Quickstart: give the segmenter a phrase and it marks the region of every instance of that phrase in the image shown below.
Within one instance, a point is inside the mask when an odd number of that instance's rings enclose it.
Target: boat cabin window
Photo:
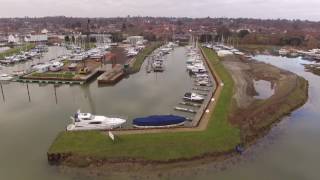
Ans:
[[[91,122],[88,124],[102,124],[102,122]]]

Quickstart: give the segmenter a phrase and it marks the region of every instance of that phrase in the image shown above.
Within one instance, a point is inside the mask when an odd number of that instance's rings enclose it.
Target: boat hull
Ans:
[[[174,127],[183,125],[186,120],[186,118],[185,117],[170,115],[161,115],[159,116],[148,116],[150,117],[137,118],[133,120],[133,125],[134,127],[143,128],[161,128]]]
[[[87,126],[78,126],[74,124],[71,124],[67,126],[66,130],[69,131],[84,131],[101,130],[110,130],[115,129],[121,127],[121,124],[117,125],[106,125],[90,126],[91,127]]]

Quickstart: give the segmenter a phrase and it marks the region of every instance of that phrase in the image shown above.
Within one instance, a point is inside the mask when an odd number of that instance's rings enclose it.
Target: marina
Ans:
[[[173,56],[177,56],[177,52],[179,56],[183,56],[178,59],[185,59],[182,57],[186,56],[185,48],[177,48],[177,50],[174,50],[173,55],[167,55],[165,56],[170,59],[166,60],[167,63],[167,69],[165,73],[159,74],[147,74],[147,75],[142,72],[134,76],[139,76],[140,80],[145,79],[150,81],[149,85],[154,88],[156,82],[170,83],[166,77],[171,77],[171,73],[180,73],[182,74],[178,77],[180,82],[182,78],[186,80],[182,81],[186,83],[185,88],[176,96],[174,96],[172,106],[171,104],[172,109],[168,108],[164,108],[164,110],[162,110],[163,114],[174,113],[179,114],[187,118],[194,118],[190,114],[182,112],[177,112],[173,109],[181,100],[181,94],[184,94],[185,90],[191,90],[193,87],[192,79],[189,76],[185,71],[185,65],[183,60],[179,60],[175,58],[172,60]],[[75,85],[81,82],[71,81],[62,81],[38,80],[19,79],[15,81],[24,82],[20,85],[16,82],[12,82],[9,84],[3,85],[3,94],[5,98],[5,103],[10,103],[9,93],[7,88],[13,86],[24,86],[29,83],[29,90],[31,102],[34,97],[33,94],[33,89],[37,87],[36,83],[43,84],[47,84],[43,87],[47,87],[59,85],[56,89],[56,96],[53,92],[53,95],[58,97],[53,97],[54,103],[56,98],[58,105],[61,100],[58,96],[62,96],[59,93],[60,89],[64,89],[70,86],[66,84]],[[121,81],[119,87],[123,86],[123,85],[132,81],[131,76],[129,81],[125,79]],[[134,117],[139,117],[138,114],[134,115],[135,113],[130,116],[130,113],[120,113],[118,114],[129,115],[130,119]],[[98,83],[99,79],[95,82],[93,78],[93,83],[84,88],[86,89],[90,87],[93,88],[96,83]],[[163,90],[166,86],[161,85],[157,85],[156,87],[163,87],[158,90]],[[130,127],[130,121],[124,125],[126,127]],[[117,111],[111,111],[112,107],[108,114],[113,114]],[[94,91],[100,92],[103,88],[99,88]],[[154,114],[160,114],[159,110],[154,112]],[[71,85],[70,88],[75,89],[79,89]],[[87,108],[80,107],[76,107],[87,110],[88,106]],[[147,65],[147,61],[146,61],[143,66]],[[41,85],[38,91],[43,88]],[[95,112],[93,108],[90,112]],[[176,63],[181,65],[173,65]],[[123,96],[128,97],[124,93]],[[175,68],[180,67],[180,70]],[[173,79],[172,82],[176,83]],[[90,96],[85,95],[89,98]],[[171,92],[168,94],[172,94]],[[178,84],[181,85],[181,83]]]
[[[102,87],[98,86],[98,81],[94,81],[83,86],[73,85],[38,84],[34,83],[27,84],[23,83],[12,82],[8,84],[2,84],[3,92],[0,98],[0,112],[7,115],[5,119],[1,118],[1,133],[7,135],[0,138],[3,144],[11,149],[5,148],[0,150],[2,154],[6,154],[2,162],[8,162],[3,170],[11,174],[10,178],[15,179],[39,177],[46,179],[55,179],[59,176],[54,167],[47,166],[47,157],[42,153],[46,151],[58,133],[64,130],[71,121],[69,118],[77,109],[94,114],[126,117],[127,121],[122,128],[132,128],[132,120],[135,118],[149,116],[153,114],[174,114],[193,119],[193,114],[181,112],[177,112],[173,109],[181,100],[181,96],[187,90],[191,90],[193,86],[192,80],[185,71],[185,67],[186,49],[182,47],[175,49],[170,55],[166,56],[167,67],[165,73],[147,74],[143,70],[136,74],[130,76],[129,79],[124,79],[114,86]],[[34,172],[32,174],[26,173],[16,174],[12,170],[16,168],[23,169]],[[19,153],[20,149],[32,152],[32,156],[26,156],[22,153]],[[18,131],[21,136],[15,136],[12,130]],[[15,164],[9,163],[19,159],[21,163]],[[17,106],[21,107],[20,111],[16,112]],[[34,162],[31,168],[29,162]],[[19,137],[24,136],[23,140]],[[173,92],[171,88],[176,89]],[[23,119],[29,119],[25,122]],[[144,62],[143,67],[147,64]],[[27,146],[24,145],[28,142]]]
[[[69,82],[63,81],[46,81],[44,86],[37,87],[36,83],[44,83],[40,81],[29,84],[33,81],[26,81],[21,84],[14,82],[2,85],[3,105],[6,106],[11,103],[10,94],[7,89],[9,87],[19,86],[27,84],[26,92],[28,97],[26,98],[28,103],[35,103],[33,99],[39,99],[34,95],[33,91],[44,91],[40,89],[51,89],[52,105],[49,100],[50,106],[56,106],[54,109],[61,111],[59,105],[69,106],[60,117],[63,119],[55,129],[56,132],[64,128],[70,131],[107,130],[131,131],[135,129],[146,129],[196,127],[199,123],[200,119],[207,110],[208,103],[213,102],[212,94],[214,94],[215,88],[207,88],[214,85],[215,80],[208,71],[209,71],[206,61],[200,60],[201,56],[193,63],[202,63],[202,66],[197,65],[193,66],[200,69],[196,70],[195,68],[188,69],[187,62],[179,59],[190,59],[190,54],[201,55],[196,49],[190,51],[188,48],[178,47],[169,54],[165,54],[163,57],[166,64],[166,70],[161,73],[158,72],[150,73],[143,71],[129,77],[129,79],[124,79],[114,86],[106,87],[99,86],[99,78],[81,86],[75,86],[65,85]],[[96,125],[101,123],[95,122],[91,125],[82,127],[76,125],[76,119],[69,120],[64,117],[71,116],[70,111],[80,108],[86,111],[95,114],[111,115],[111,117],[115,117],[113,114],[128,116],[118,125],[113,127]],[[128,99],[134,100],[130,103],[132,107],[137,106],[134,102],[144,97],[146,102],[153,104],[155,95],[158,99],[157,102],[163,101],[161,95],[172,95],[171,102],[164,101],[162,108],[154,107],[147,111],[144,110],[151,107],[143,105],[139,107],[144,111],[137,112],[136,109],[123,109],[119,103],[123,100],[122,104],[129,108]],[[162,114],[162,118],[170,119],[163,114],[172,114],[175,117],[180,117],[180,120],[169,122],[166,124],[158,124],[156,122],[149,124],[138,124],[133,121],[139,117],[147,117],[153,119],[150,113],[155,114]],[[64,97],[70,88],[83,95],[79,97],[72,93],[73,99],[73,104],[58,97]],[[121,90],[125,89],[132,89],[128,87],[138,87],[137,83],[144,86],[136,90],[134,95],[132,91],[126,93]],[[181,89],[181,84],[177,84],[177,79],[172,79],[172,73],[179,77],[179,83],[183,78],[185,85]],[[173,86],[180,90],[173,93],[168,89],[166,89],[167,86]],[[147,60],[143,63],[142,67],[146,67],[149,65]],[[108,108],[105,108],[105,101],[110,102]],[[204,85],[200,87],[199,82],[203,81]],[[100,102],[103,106],[96,105]],[[76,107],[81,102],[82,106]],[[119,66],[119,71],[123,68]],[[83,114],[83,118],[88,117]],[[147,91],[150,95],[146,96]],[[187,100],[182,102],[181,99]],[[155,90],[157,94],[153,94]],[[100,99],[104,96],[104,100]],[[53,82],[53,85],[48,84]],[[148,100],[149,97],[152,101]]]
[[[0,13],[0,180],[166,180],[209,180],[213,179],[230,180],[238,179],[259,180],[318,180],[320,121],[320,14],[315,11],[320,5],[320,1],[300,0],[296,2],[279,1],[240,0],[236,2],[212,1],[201,2],[145,1],[138,2],[125,0],[115,2],[101,1],[94,2],[82,1],[15,0],[1,2]]]

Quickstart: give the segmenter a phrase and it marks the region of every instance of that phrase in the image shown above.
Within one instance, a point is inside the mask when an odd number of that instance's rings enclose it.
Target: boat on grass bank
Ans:
[[[181,116],[171,115],[154,115],[152,116],[145,117],[139,118],[137,118],[133,120],[133,126],[137,128],[164,128],[175,127],[184,125],[186,118]]]
[[[96,115],[92,115],[91,113],[81,113],[79,109],[78,112],[72,117],[71,118],[74,122],[70,124],[67,126],[67,131],[74,131],[93,130],[109,130],[121,127],[126,121],[125,119],[109,117]]]

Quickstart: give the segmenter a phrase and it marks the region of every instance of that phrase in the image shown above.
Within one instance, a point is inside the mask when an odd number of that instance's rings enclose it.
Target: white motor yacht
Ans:
[[[54,62],[50,65],[49,70],[53,72],[57,72],[62,70],[64,65],[62,62]]]
[[[122,126],[126,121],[125,119],[109,117],[94,115],[90,113],[81,113],[79,109],[78,112],[72,117],[71,118],[73,121],[73,123],[68,125],[67,127],[67,131],[72,131],[91,130],[108,130],[118,128]]]
[[[127,57],[134,57],[134,56],[138,55],[139,52],[132,48],[130,48],[129,50],[128,48]]]
[[[289,54],[289,51],[286,49],[280,49],[278,52],[280,56],[285,56]]]
[[[195,76],[197,78],[209,78],[209,75],[204,73],[199,74],[201,73],[196,73]]]
[[[9,81],[13,79],[13,77],[8,74],[0,74],[0,81]]]

